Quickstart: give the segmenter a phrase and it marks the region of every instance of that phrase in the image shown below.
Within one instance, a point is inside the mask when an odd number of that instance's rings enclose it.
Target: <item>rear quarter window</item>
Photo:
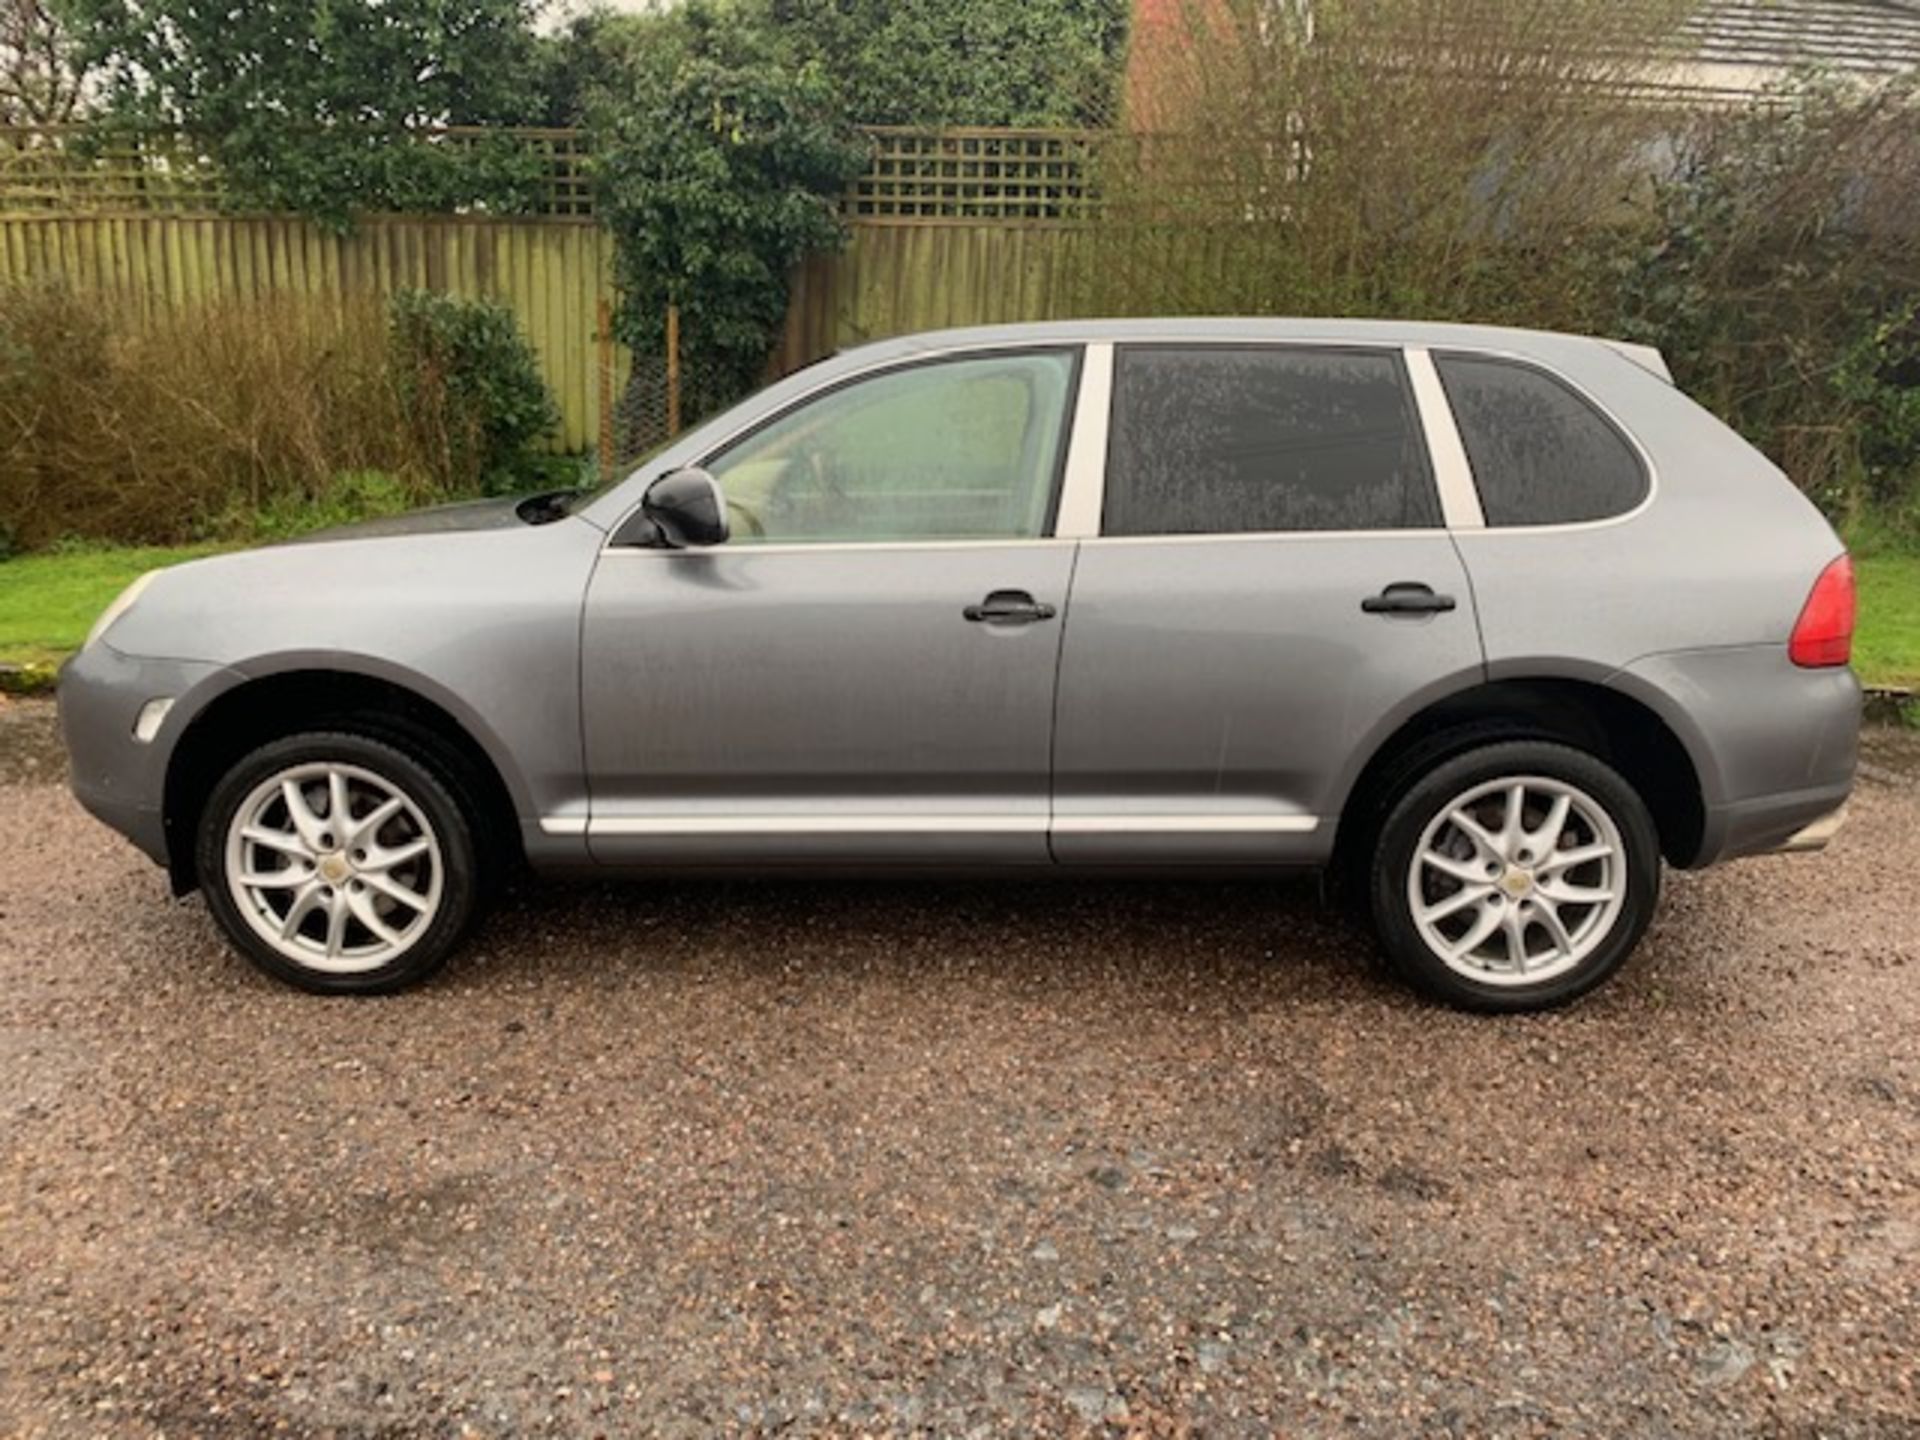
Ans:
[[[1476,480],[1486,522],[1493,526],[1568,524],[1610,518],[1634,509],[1647,495],[1650,481],[1639,455],[1614,424],[1564,381],[1533,366],[1499,358],[1453,354],[1434,357]]]

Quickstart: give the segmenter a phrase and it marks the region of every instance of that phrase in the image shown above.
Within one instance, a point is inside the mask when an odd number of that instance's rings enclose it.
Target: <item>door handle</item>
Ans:
[[[966,606],[963,610],[963,616],[967,621],[997,624],[1023,624],[1052,619],[1057,613],[1054,605],[1038,602],[1028,592],[1017,590],[998,590],[991,593],[980,603]]]
[[[1416,615],[1450,612],[1456,608],[1456,601],[1451,595],[1437,594],[1430,586],[1416,582],[1396,582],[1386,586],[1380,593],[1362,600],[1360,609],[1369,614]]]

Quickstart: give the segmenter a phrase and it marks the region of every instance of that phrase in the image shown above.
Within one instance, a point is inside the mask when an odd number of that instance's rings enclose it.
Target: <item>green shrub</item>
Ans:
[[[406,289],[393,295],[389,307],[393,362],[406,421],[417,451],[443,493],[508,493],[523,486],[538,467],[540,445],[558,424],[558,410],[540,374],[535,354],[520,332],[512,312],[501,305]]]
[[[1698,114],[1671,138],[1674,160],[1643,212],[1583,241],[1602,275],[1591,327],[1660,346],[1682,385],[1772,455],[1831,514],[1844,520],[1865,509],[1911,504],[1920,480],[1920,323],[1915,322],[1920,279],[1920,92],[1911,81],[1870,90],[1815,76],[1800,78],[1748,107]]]
[[[618,333],[638,358],[663,355],[666,309],[677,305],[681,316],[682,414],[691,421],[739,398],[764,380],[770,350],[788,311],[788,280],[795,265],[811,253],[837,248],[842,238],[837,202],[847,183],[866,164],[867,150],[839,116],[830,75],[821,63],[795,61],[773,31],[741,23],[740,8],[716,0],[693,0],[658,13],[623,18],[602,34],[607,79],[589,88],[587,111],[593,133],[597,215],[617,241]]]
[[[215,534],[242,539],[279,540],[330,527],[397,514],[416,506],[421,498],[418,487],[393,474],[375,469],[337,474],[318,494],[307,496],[288,494],[276,496],[254,512],[234,514],[213,528]]]

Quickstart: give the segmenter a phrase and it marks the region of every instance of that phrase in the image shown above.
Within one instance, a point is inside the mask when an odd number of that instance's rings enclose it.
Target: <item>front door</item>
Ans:
[[[1079,355],[1065,348],[987,353],[915,363],[854,379],[785,411],[704,461],[729,499],[731,539],[711,549],[608,548],[588,589],[583,641],[586,749],[592,795],[589,848],[604,863],[653,866],[839,862],[862,864],[1046,863],[1053,697],[1074,542],[1050,538]]]
[[[1290,345],[1118,346],[1101,538],[1082,542],[1060,675],[1054,851],[1062,863],[1320,863],[1330,854],[1342,786],[1369,743],[1432,698],[1481,679],[1482,657],[1469,581],[1446,529],[1403,359],[1395,349],[1322,349]]]

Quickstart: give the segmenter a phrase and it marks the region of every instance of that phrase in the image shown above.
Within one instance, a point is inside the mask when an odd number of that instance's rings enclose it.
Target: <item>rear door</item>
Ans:
[[[1484,674],[1470,585],[1448,532],[1405,356],[1398,349],[1196,343],[1116,346],[1107,472],[1099,537],[1082,542],[1062,658],[1055,755],[1054,856],[1064,863],[1317,863],[1330,854],[1339,800],[1366,748],[1425,702]]]
[[[585,739],[593,801],[587,828],[594,858],[614,864],[1045,863],[1054,689],[1074,543],[1051,538],[1080,352],[1062,348],[954,355],[855,378],[794,406],[703,460],[729,498],[732,538],[702,551],[610,546],[591,580],[584,622]]]

